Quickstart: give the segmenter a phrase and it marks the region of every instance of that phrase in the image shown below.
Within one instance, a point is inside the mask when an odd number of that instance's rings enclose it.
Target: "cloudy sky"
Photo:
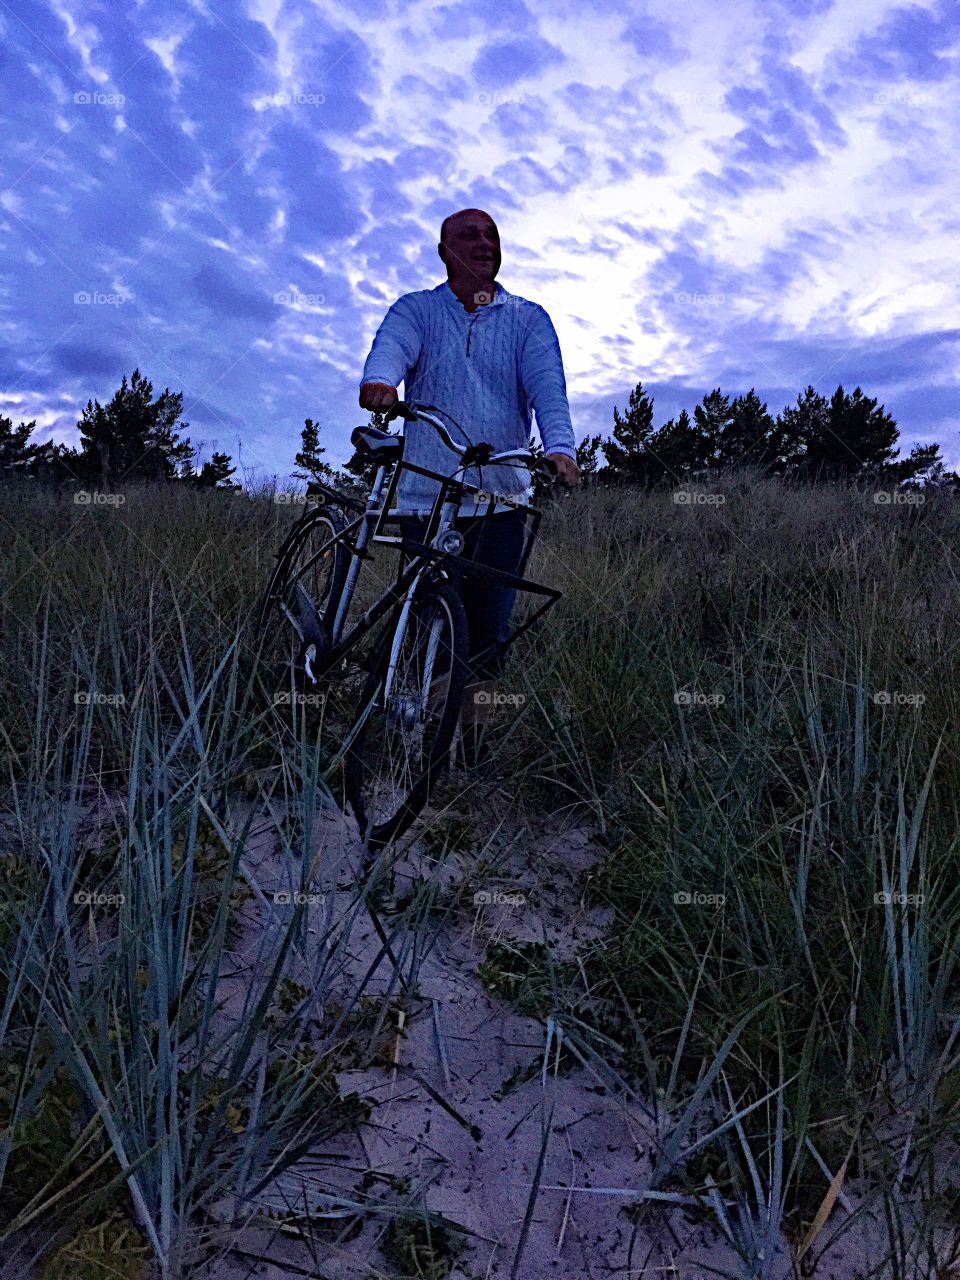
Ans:
[[[357,383],[375,329],[395,297],[446,278],[435,249],[441,218],[464,205],[485,207],[499,223],[503,246],[502,285],[547,307],[561,340],[576,436],[608,431],[638,379],[654,392],[659,423],[719,385],[731,394],[756,386],[775,413],[809,383],[829,395],[839,382],[879,397],[901,425],[901,445],[938,440],[949,466],[959,466],[960,5],[948,0],[612,0],[466,0],[450,3],[355,0],[348,6],[313,0],[148,0],[0,0],[0,412],[39,423],[37,437],[77,442],[76,421],[88,397],[105,401],[137,365],[159,390],[181,391],[193,442],[225,449],[254,473],[289,474],[304,417],[317,419],[334,462],[347,456],[349,431],[367,416],[357,405]]]

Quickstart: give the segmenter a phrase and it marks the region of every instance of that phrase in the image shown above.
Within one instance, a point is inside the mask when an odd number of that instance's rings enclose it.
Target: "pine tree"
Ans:
[[[685,408],[676,420],[672,419],[659,428],[648,445],[650,479],[653,484],[675,484],[685,480],[704,466],[703,442],[699,428],[693,424]]]
[[[178,466],[195,454],[189,440],[181,440],[174,428],[182,411],[183,393],[172,394],[167,388],[154,402],[152,384],[135,369],[128,386],[125,374],[120,388],[106,407],[89,400],[77,425],[81,436],[81,466],[85,474],[118,482],[124,479],[176,479]]]
[[[939,444],[925,445],[916,445],[907,459],[891,463],[882,478],[890,480],[894,483],[906,483],[908,487],[918,487],[949,490],[960,494],[960,475],[955,471],[948,472],[939,454]]]
[[[847,395],[840,384],[829,403],[825,416],[818,417],[814,431],[807,437],[803,468],[806,473],[822,480],[844,480],[863,473],[880,474],[886,466],[894,460],[898,451],[894,446],[898,436],[896,422],[875,399],[864,396],[860,386],[856,387],[852,395]]]
[[[754,387],[749,392],[734,399],[730,406],[730,420],[725,430],[721,432],[718,442],[717,465],[721,467],[742,466],[754,466],[771,473],[777,472],[782,466],[775,422],[765,403],[760,400]]]
[[[704,396],[700,404],[694,408],[694,418],[698,438],[694,450],[694,456],[691,460],[691,467],[695,470],[705,467],[715,467],[723,464],[723,440],[730,441],[733,422],[729,397],[717,388]]]
[[[31,462],[35,459],[42,446],[29,444],[30,437],[36,427],[36,420],[27,423],[22,421],[15,429],[11,418],[0,415],[0,472],[16,472],[23,473],[29,470]]]
[[[581,474],[581,482],[585,488],[596,482],[602,469],[598,455],[602,444],[602,437],[597,434],[590,437],[585,437],[576,448],[576,462]]]
[[[295,465],[301,469],[292,473],[296,478],[333,485],[336,479],[336,471],[321,457],[327,450],[319,444],[319,429],[312,419],[306,418],[301,434],[301,448],[295,458]]]
[[[795,406],[785,406],[775,423],[775,430],[780,456],[786,459],[784,472],[801,480],[813,479],[807,455],[807,447],[810,440],[821,438],[828,428],[829,406],[825,398],[817,393],[811,384],[798,396]]]
[[[238,483],[230,482],[230,477],[235,473],[236,469],[231,463],[231,456],[221,451],[214,451],[211,460],[203,464],[199,473],[195,474],[193,482],[200,486],[230,490],[235,490],[241,487]]]
[[[642,382],[638,382],[630,396],[626,417],[620,415],[618,408],[614,405],[614,425],[612,438],[603,442],[601,446],[608,465],[611,480],[618,483],[647,484],[649,475],[649,460],[646,450],[652,434],[653,400],[643,390]]]
[[[895,484],[907,484],[911,486],[953,487],[950,478],[953,473],[947,473],[941,457],[939,445],[935,443],[928,445],[915,445],[907,458],[892,461],[880,469],[879,478]]]

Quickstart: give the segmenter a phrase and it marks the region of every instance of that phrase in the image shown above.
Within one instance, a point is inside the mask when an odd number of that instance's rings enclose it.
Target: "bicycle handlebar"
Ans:
[[[411,405],[398,399],[385,411],[384,422],[389,424],[399,416],[410,422],[421,420],[434,427],[446,446],[462,458],[469,452],[482,448],[489,449],[493,446],[471,446],[466,452],[454,441],[442,423],[431,414],[424,411],[424,407]],[[487,464],[501,463],[505,464],[513,461],[521,462],[529,468],[540,467],[546,470],[552,475],[557,475],[557,466],[550,458],[537,456],[528,450],[509,450],[499,454],[491,454],[487,460]]]
[[[389,423],[399,416],[410,422],[421,420],[426,421],[436,429],[444,444],[452,451],[458,454],[462,453],[462,446],[457,445],[441,422],[420,409],[398,399],[387,409],[384,422]]]

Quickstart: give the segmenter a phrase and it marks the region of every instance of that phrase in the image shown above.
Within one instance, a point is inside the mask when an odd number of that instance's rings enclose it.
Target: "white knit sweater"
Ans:
[[[363,369],[361,384],[375,382],[397,387],[404,382],[404,399],[436,406],[450,414],[462,426],[465,436],[440,415],[453,439],[471,443],[488,442],[498,451],[528,447],[533,410],[545,453],[576,454],[558,338],[547,312],[539,305],[511,293],[497,282],[492,301],[469,314],[446,281],[435,288],[404,294],[391,306],[377,332]],[[428,423],[405,423],[405,460],[447,476],[455,469],[454,457]],[[501,465],[468,469],[465,480],[487,491],[520,498],[529,491],[529,473],[524,469]],[[402,475],[398,491],[399,510],[412,514],[429,512],[439,487],[435,482],[409,473]]]

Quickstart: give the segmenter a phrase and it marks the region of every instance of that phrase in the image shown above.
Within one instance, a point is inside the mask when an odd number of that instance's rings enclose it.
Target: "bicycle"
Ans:
[[[543,514],[526,502],[487,492],[461,478],[470,466],[512,465],[557,472],[553,462],[523,449],[496,453],[489,443],[474,444],[450,415],[435,406],[397,401],[387,411],[383,421],[425,422],[459,459],[453,475],[438,474],[403,460],[404,437],[369,426],[356,427],[350,439],[356,448],[379,465],[365,503],[318,481],[307,486],[309,508],[285,538],[257,609],[256,630],[262,646],[278,639],[282,666],[308,687],[347,671],[350,657],[380,622],[386,620],[360,667],[368,673],[347,738],[344,789],[369,851],[377,850],[404,833],[420,813],[447,764],[459,720],[464,688],[481,663],[503,653],[562,597],[560,592],[522,577]],[[468,661],[469,635],[458,581],[473,574],[545,598],[500,644],[491,645]],[[466,500],[473,496],[479,521],[506,510],[527,512],[526,536],[517,574],[508,574],[461,557],[465,537],[454,525]],[[401,514],[395,505],[397,485],[406,470],[440,483],[422,543],[383,530]],[[396,579],[348,630],[347,623],[361,566],[378,544],[401,551]],[[457,444],[436,414],[446,416],[467,440],[466,448]]]

